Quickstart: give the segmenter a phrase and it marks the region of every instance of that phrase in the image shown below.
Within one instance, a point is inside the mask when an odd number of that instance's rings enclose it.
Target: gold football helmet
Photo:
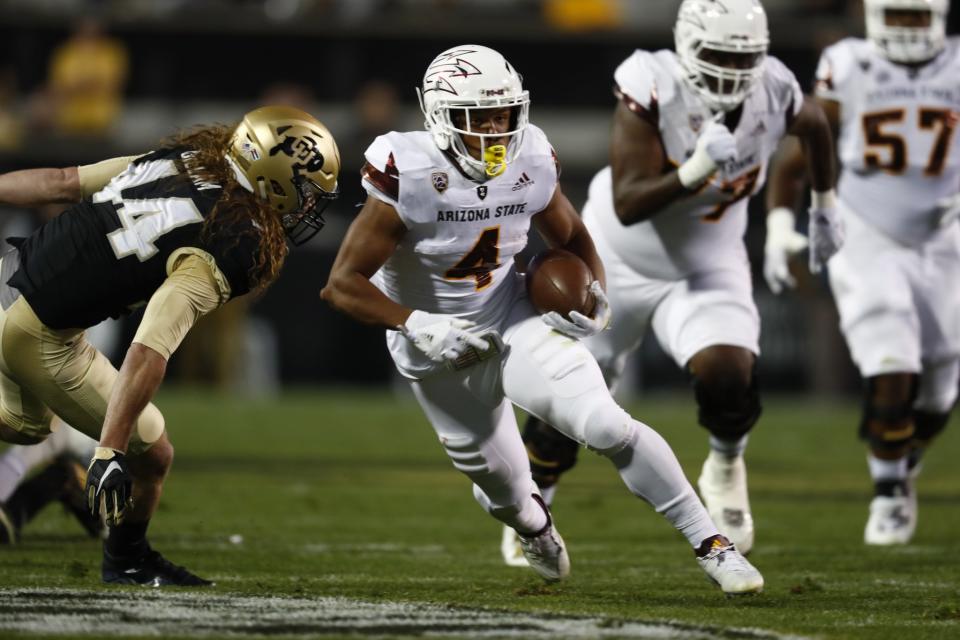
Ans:
[[[314,236],[324,225],[322,214],[328,204],[339,195],[337,180],[341,166],[339,151],[334,139],[326,127],[308,113],[295,108],[283,106],[267,106],[248,112],[236,128],[230,141],[227,158],[236,168],[241,183],[258,197],[266,201],[280,214],[283,226],[291,242],[296,245],[302,244]]]

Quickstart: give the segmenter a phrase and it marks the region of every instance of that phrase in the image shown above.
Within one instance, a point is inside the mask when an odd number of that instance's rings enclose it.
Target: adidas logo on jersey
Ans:
[[[512,188],[512,191],[517,191],[535,184],[534,180],[528,177],[528,176],[524,171],[521,176],[515,183]]]

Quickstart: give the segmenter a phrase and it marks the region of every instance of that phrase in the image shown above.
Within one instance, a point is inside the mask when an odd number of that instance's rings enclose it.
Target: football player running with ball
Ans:
[[[833,126],[839,131],[838,150],[842,166],[839,188],[839,212],[848,232],[848,242],[829,264],[830,280],[847,344],[865,382],[860,434],[869,446],[868,468],[875,487],[863,540],[870,545],[908,544],[917,525],[917,502],[913,486],[924,450],[945,426],[956,399],[960,369],[960,229],[960,146],[955,139],[960,118],[960,40],[946,37],[947,0],[865,0],[867,39],[848,38],[824,50],[817,74],[816,93]],[[780,164],[771,179],[775,204],[791,208],[796,194],[796,158]]]
[[[287,241],[302,242],[322,227],[322,211],[336,194],[340,160],[335,142],[323,125],[307,113],[287,107],[266,107],[249,112],[233,130],[219,125],[186,133],[141,157],[111,159],[92,166],[18,171],[0,176],[0,201],[22,207],[56,202],[77,203],[27,237],[18,239],[0,261],[0,439],[17,444],[34,444],[49,436],[52,413],[100,442],[86,476],[90,511],[104,514],[110,531],[104,545],[102,576],[104,583],[191,586],[212,584],[154,552],[146,539],[147,525],[156,508],[174,454],[160,411],[150,402],[165,374],[167,361],[195,321],[233,298],[267,286],[277,277],[287,253]],[[119,372],[85,339],[84,330],[107,318],[119,316],[146,302],[145,313]]]
[[[549,582],[565,578],[570,568],[568,553],[534,482],[513,412],[514,404],[554,425],[567,436],[610,459],[630,491],[648,502],[683,534],[695,550],[701,567],[728,594],[760,592],[764,579],[721,534],[692,489],[667,443],[650,427],[632,418],[611,399],[596,361],[578,340],[605,329],[611,312],[603,291],[604,271],[589,234],[558,185],[559,164],[542,130],[528,123],[529,96],[518,73],[499,53],[484,46],[464,45],[441,53],[428,67],[419,93],[428,131],[386,134],[367,149],[362,181],[369,197],[347,233],[322,297],[358,320],[387,327],[387,344],[398,370],[407,380],[454,466],[473,482],[473,495],[486,511],[518,533],[522,551],[532,568]],[[522,275],[514,270],[514,256],[526,246],[531,221],[550,246],[566,249],[583,259],[597,278],[591,288],[598,301],[593,316],[538,315],[527,299]]]
[[[636,51],[615,70],[615,106],[610,164],[594,177],[582,215],[606,267],[612,318],[610,329],[585,341],[611,387],[616,384],[629,353],[636,349],[650,326],[665,352],[689,374],[698,408],[698,421],[709,433],[709,452],[699,479],[700,494],[719,529],[745,554],[752,550],[754,535],[743,456],[749,433],[762,414],[754,366],[759,352],[759,316],[752,297],[752,279],[743,237],[746,228],[748,199],[764,186],[768,160],[786,134],[802,139],[814,182],[810,232],[810,268],[815,271],[836,251],[842,239],[834,211],[834,151],[828,124],[817,103],[805,99],[793,74],[778,60],[767,55],[769,41],[766,14],[757,0],[684,0],[675,27],[676,51]],[[536,481],[550,503],[559,475],[574,466],[579,446],[536,416],[529,419],[523,432]],[[806,247],[806,239],[794,231],[792,218],[778,221],[770,231],[790,237],[780,256],[785,280],[787,256]],[[506,564],[522,565],[512,534],[505,530],[501,549]]]

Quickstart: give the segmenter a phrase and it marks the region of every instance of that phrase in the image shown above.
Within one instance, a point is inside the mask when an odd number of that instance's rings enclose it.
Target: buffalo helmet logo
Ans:
[[[449,187],[449,180],[447,172],[437,171],[431,174],[431,181],[433,186],[437,192],[442,193]]]
[[[285,135],[283,140],[269,150],[269,157],[273,156],[280,152],[297,161],[294,165],[294,169],[302,169],[309,173],[319,171],[325,163],[325,157],[319,152],[317,141],[309,135]],[[282,126],[277,129],[277,135],[283,134],[290,126]]]

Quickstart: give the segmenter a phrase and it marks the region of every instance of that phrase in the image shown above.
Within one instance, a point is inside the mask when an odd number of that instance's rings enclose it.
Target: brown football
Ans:
[[[529,298],[535,309],[540,313],[555,311],[565,316],[571,311],[575,310],[588,316],[592,315],[596,302],[594,295],[589,291],[589,287],[594,278],[589,266],[576,255],[563,249],[549,249],[539,253],[529,262],[526,274],[526,286]]]

